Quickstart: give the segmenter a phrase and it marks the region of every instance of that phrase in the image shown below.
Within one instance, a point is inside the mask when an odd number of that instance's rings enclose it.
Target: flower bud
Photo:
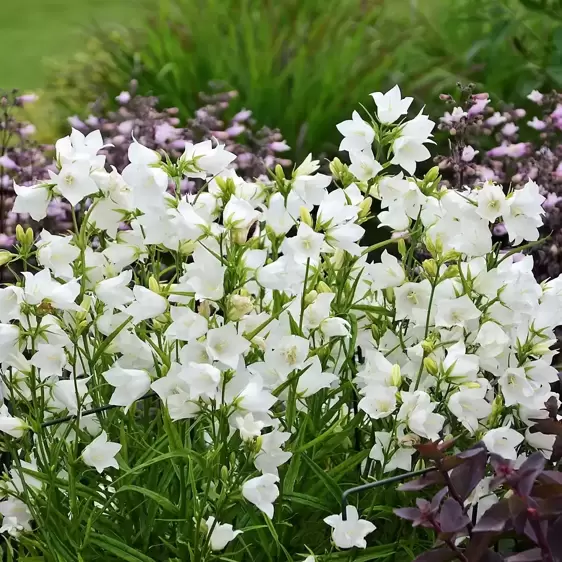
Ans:
[[[245,315],[249,313],[253,308],[253,304],[252,299],[246,296],[236,295],[231,295],[229,298],[229,304],[227,313],[230,320],[235,321],[239,320]]]
[[[309,305],[313,303],[316,299],[318,295],[318,293],[316,290],[312,290],[305,296],[304,301],[305,305]]]
[[[223,465],[220,470],[220,478],[222,482],[226,484],[227,483],[231,481],[230,477],[229,472],[227,467]]]
[[[336,157],[330,162],[329,167],[330,171],[334,177],[339,178],[343,173],[345,169],[345,168],[343,164],[340,159]]]
[[[0,266],[5,265],[11,262],[16,256],[16,255],[6,250],[1,250],[0,253]]]
[[[498,394],[494,399],[492,406],[491,418],[494,419],[500,416],[503,411],[504,407],[503,398],[501,394]],[[492,425],[489,426],[492,427]]]
[[[546,342],[541,342],[534,345],[531,350],[530,353],[531,355],[540,356],[545,355],[551,352],[550,346],[552,342],[550,341],[544,341]]]
[[[20,244],[25,245],[26,239],[26,234],[21,224],[17,224],[15,229],[16,239]]]
[[[426,184],[434,182],[438,179],[439,175],[439,168],[438,166],[434,166],[429,170],[425,176],[424,181]]]
[[[34,240],[34,235],[33,231],[29,226],[25,232],[25,242],[28,247],[32,247]]]
[[[399,365],[398,364],[394,364],[393,366],[392,364],[391,374],[391,378],[392,386],[398,387],[398,389],[401,385],[402,381],[401,370]]]
[[[475,381],[471,381],[463,385],[465,388],[470,389],[477,389],[481,388],[481,384]]]
[[[306,224],[312,228],[314,223],[312,217],[310,213],[306,207],[302,206],[301,205],[299,212],[300,218],[302,222]]]
[[[425,339],[427,340],[423,340],[420,344],[425,354],[427,355],[431,354],[434,350],[434,345],[432,341]]]
[[[425,357],[423,361],[424,366],[428,373],[432,375],[432,376],[436,376],[437,375],[439,370],[437,364],[433,358],[429,357]]]
[[[316,291],[319,293],[331,293],[332,291],[330,287],[323,281],[321,280],[316,286]]]
[[[342,269],[345,258],[345,251],[339,248],[334,252],[333,259],[333,264],[335,269],[337,270]]]
[[[436,261],[433,259],[427,259],[429,260],[425,260],[422,264],[423,268],[427,275],[429,279],[435,279],[438,273],[438,267]]]
[[[179,248],[179,250],[180,254],[184,256],[188,256],[192,254],[195,248],[195,243],[192,241],[184,241]]]
[[[283,181],[285,180],[285,173],[281,165],[279,164],[277,164],[275,168],[275,174],[278,179],[278,180]]]
[[[397,248],[398,246],[398,251],[402,258],[405,258],[407,251],[405,240],[402,238],[398,240]]]
[[[392,288],[387,288],[383,290],[386,300],[392,305],[395,301],[395,296],[394,289]]]
[[[367,197],[360,203],[358,217],[360,218],[364,218],[368,216],[372,205],[372,199],[371,197]]]
[[[199,314],[208,319],[210,318],[211,310],[210,304],[206,299],[199,304],[198,311]]]
[[[158,282],[154,276],[151,276],[148,281],[148,286],[150,290],[154,292],[159,294],[160,292],[160,286]]]

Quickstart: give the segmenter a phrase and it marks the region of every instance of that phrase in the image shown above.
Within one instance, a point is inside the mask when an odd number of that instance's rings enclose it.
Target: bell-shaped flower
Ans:
[[[128,286],[132,278],[132,270],[123,271],[118,275],[102,281],[97,284],[95,290],[96,296],[104,303],[114,308],[122,307],[132,302],[135,298],[133,292]]]
[[[520,367],[511,367],[506,369],[504,373],[499,379],[498,383],[500,387],[506,406],[518,405],[531,406],[530,399],[532,399],[537,392],[539,385],[535,383],[528,378],[524,368]]]
[[[376,384],[371,384],[363,390],[364,397],[359,402],[358,406],[373,419],[381,419],[389,416],[395,411],[397,403],[396,393],[398,389],[393,386],[384,386]]]
[[[79,255],[80,251],[77,246],[72,245],[72,237],[68,236],[59,236],[53,235],[44,229],[37,244],[37,256],[39,264],[44,267],[48,267],[52,272],[54,276],[68,279],[73,277],[73,272],[72,265]]]
[[[2,362],[9,358],[10,356],[18,351],[18,342],[20,335],[20,331],[17,325],[0,323],[0,362]]]
[[[91,168],[90,162],[86,160],[77,160],[77,161],[63,165],[58,175],[50,172],[51,179],[56,183],[56,187],[63,197],[69,201],[72,206],[76,206],[80,202],[89,195],[96,193],[99,189],[96,183],[90,174]]]
[[[271,519],[273,518],[274,510],[273,503],[279,495],[279,491],[276,485],[280,478],[276,475],[268,473],[261,476],[253,478],[245,482],[242,487],[242,494],[244,498],[253,504]]]
[[[206,345],[209,356],[214,360],[219,361],[233,370],[237,367],[240,356],[244,354],[250,347],[250,342],[238,334],[235,327],[231,322],[221,327],[209,330],[207,334]]]
[[[54,345],[40,343],[38,344],[36,353],[30,358],[30,364],[39,369],[39,376],[41,380],[45,380],[51,377],[60,377],[67,360],[66,354],[63,347]]]
[[[481,326],[476,337],[475,341],[480,347],[477,352],[478,355],[485,358],[496,357],[505,351],[505,350],[509,344],[509,338],[500,325],[492,321],[486,321]]]
[[[260,216],[260,212],[255,210],[247,201],[234,196],[231,196],[223,211],[223,220],[224,226],[228,229],[247,231]]]
[[[105,161],[105,156],[97,156],[98,152],[105,147],[113,145],[104,145],[100,130],[94,130],[86,136],[74,127],[71,134],[58,140],[55,145],[56,156],[59,163],[63,165],[74,162],[79,161],[89,162],[94,168],[103,168]]]
[[[278,467],[288,461],[292,455],[292,453],[284,451],[280,448],[292,435],[288,432],[281,432],[274,429],[272,432],[262,435],[261,440],[261,448],[256,457],[254,463],[257,469],[264,474],[268,473],[278,475]]]
[[[265,427],[265,423],[258,419],[254,419],[254,413],[250,412],[245,415],[238,415],[234,418],[236,430],[237,428],[243,441],[250,441],[261,435],[261,430]]]
[[[133,323],[137,324],[145,320],[157,317],[165,312],[167,307],[167,302],[164,297],[147,288],[140,285],[135,285],[133,289],[135,300],[124,310],[127,314],[133,317]]]
[[[385,250],[382,254],[380,263],[374,263],[368,264],[366,269],[368,273],[372,289],[377,290],[401,286],[405,280],[405,274],[402,266],[398,259]]]
[[[0,533],[7,533],[15,538],[23,531],[31,531],[32,529],[31,520],[32,522],[32,516],[26,504],[17,498],[9,496],[5,500],[0,502],[0,513],[2,516],[2,525],[0,528]]]
[[[508,460],[517,460],[517,453],[516,448],[524,439],[523,435],[522,435],[510,427],[501,427],[490,430],[486,433],[482,439],[489,452]]]
[[[269,206],[263,213],[263,219],[269,228],[278,236],[286,234],[295,224],[299,217],[300,201],[292,192],[287,196],[287,202],[281,193],[275,192],[269,200]],[[296,199],[296,204],[290,205],[292,199]]]
[[[353,111],[351,120],[347,120],[340,123],[336,126],[338,130],[344,137],[340,144],[339,151],[361,151],[371,147],[374,140],[374,130],[372,126],[362,119],[357,111]]]
[[[463,295],[454,299],[441,299],[437,304],[436,319],[435,317],[436,326],[450,328],[454,326],[465,328],[468,321],[481,317],[481,313],[469,297],[468,295]]]
[[[331,387],[329,386],[339,378],[335,374],[327,372],[322,372],[322,366],[317,355],[313,356],[304,363],[302,373],[299,377],[296,390],[297,395],[302,398],[307,398],[317,393],[322,389]]]
[[[360,519],[356,506],[346,505],[346,518],[344,521],[342,514],[327,516],[324,520],[332,529],[332,539],[338,548],[347,549],[356,547],[359,548],[366,548],[366,536],[374,531],[376,528],[374,524],[368,521]]]
[[[293,193],[299,197],[306,208],[310,210],[314,205],[320,205],[326,194],[326,188],[332,183],[332,177],[324,174],[304,175],[296,173],[293,183]]]
[[[47,216],[47,209],[51,198],[51,194],[48,188],[41,184],[33,186],[23,186],[17,185],[14,181],[14,190],[16,194],[16,198],[11,211],[18,214],[29,214],[34,221],[41,221]]]
[[[7,323],[12,320],[20,318],[20,303],[23,299],[23,288],[10,285],[4,288],[0,288],[0,322]]]
[[[189,341],[196,340],[206,334],[208,329],[208,320],[203,316],[194,312],[189,307],[170,307],[170,312],[173,322],[168,328],[165,333],[166,337],[182,341]]]
[[[354,151],[349,153],[351,163],[348,170],[361,182],[366,182],[375,177],[383,170],[383,166],[376,160],[370,147],[360,152]]]
[[[484,397],[487,389],[487,385],[483,385],[479,388],[460,388],[458,392],[453,393],[449,399],[447,404],[450,411],[462,424],[472,435],[478,428],[479,420],[486,418],[492,413],[492,406]]]
[[[264,386],[262,378],[258,375],[253,377],[241,390],[237,395],[235,399],[236,405],[238,409],[244,412],[251,412],[255,414],[267,412],[277,400]]]
[[[19,438],[24,434],[28,427],[26,423],[21,419],[17,417],[12,416],[9,412],[7,407],[4,403],[0,408],[0,432],[6,433],[11,436],[15,438]]]
[[[205,522],[209,535],[209,542],[212,551],[216,551],[223,550],[229,542],[235,539],[239,535],[243,532],[239,530],[234,531],[232,524],[222,524],[216,521],[215,517],[209,516]]]
[[[412,97],[406,97],[402,99],[400,89],[398,85],[395,85],[394,87],[384,94],[380,92],[371,93],[371,95],[377,107],[377,116],[380,122],[384,124],[389,124],[393,123],[401,116],[407,113],[413,99]]]
[[[122,447],[121,444],[108,441],[108,437],[106,432],[102,430],[102,433],[97,437],[86,447],[82,453],[82,458],[86,465],[90,466],[95,468],[97,472],[101,474],[104,470],[110,467],[119,468],[118,462],[115,457]]]
[[[115,364],[112,368],[104,372],[103,376],[107,382],[115,388],[109,402],[111,405],[124,406],[126,413],[134,402],[146,394],[150,387],[151,383],[150,376],[145,370],[135,369],[128,369],[122,368],[119,364]]]
[[[429,151],[423,144],[431,141],[429,139],[435,123],[429,120],[427,116],[420,114],[412,120],[406,123],[402,128],[400,135],[393,143],[392,148],[394,156],[390,163],[400,166],[410,174],[414,174],[417,163],[427,160],[431,156]]]
[[[207,363],[199,363],[191,362],[178,373],[178,378],[186,384],[189,388],[190,396],[196,398],[202,397],[208,399],[212,399],[216,397],[218,391],[218,387],[221,380],[221,373],[219,369]]]
[[[503,220],[509,236],[509,240],[514,246],[520,244],[523,240],[532,241],[538,240],[539,236],[538,229],[542,226],[543,222],[542,218],[545,212],[542,205],[545,200],[545,196],[541,195],[539,186],[533,181],[529,180],[523,188],[514,190],[512,194],[507,198],[508,212],[503,215]]]
[[[421,317],[424,322],[426,317],[432,288],[429,280],[425,279],[419,283],[409,282],[403,284],[395,289],[395,303],[396,313],[395,317],[397,320],[409,318],[416,320]]]
[[[303,368],[309,352],[309,340],[301,337],[292,335],[290,336],[283,336],[278,342],[274,342],[274,346],[272,350],[268,350],[265,355],[265,362],[272,365],[275,370],[283,375],[287,375],[294,370]]]
[[[484,183],[483,187],[477,193],[477,200],[478,206],[476,212],[483,218],[492,223],[501,216],[505,215],[508,210],[508,205],[502,187],[490,181]]]
[[[289,254],[296,263],[305,264],[309,260],[313,263],[317,263],[324,243],[324,235],[316,232],[309,226],[304,223],[300,223],[296,236],[289,238],[285,238],[282,247],[285,253]]]

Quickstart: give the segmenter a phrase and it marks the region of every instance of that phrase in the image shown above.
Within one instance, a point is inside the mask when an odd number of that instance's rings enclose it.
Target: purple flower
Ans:
[[[126,91],[122,91],[115,99],[122,105],[128,104],[131,99],[131,95],[130,93]]]
[[[276,142],[269,143],[269,147],[272,151],[277,152],[283,152],[289,150],[290,150],[290,146],[286,143],[283,141]]]
[[[247,120],[251,117],[252,113],[252,111],[244,109],[243,109],[234,116],[232,120],[236,122],[242,122]]]
[[[502,134],[508,137],[513,136],[516,134],[519,129],[514,123],[510,122],[505,125],[502,129]]]
[[[461,157],[462,160],[466,162],[470,162],[474,159],[475,155],[479,153],[479,151],[474,150],[473,146],[467,145],[469,146],[464,147]]]
[[[36,131],[36,127],[32,124],[27,124],[21,127],[20,126],[19,132],[21,136],[25,137],[33,135]]]
[[[507,152],[507,144],[503,144],[499,146],[492,149],[487,152],[487,156],[491,158],[496,158],[501,157],[499,158],[506,156]]]
[[[10,157],[5,154],[5,155],[0,156],[0,167],[10,170],[17,170],[19,167]]]
[[[553,192],[549,192],[546,196],[545,200],[542,205],[545,210],[550,210],[554,209],[555,206],[556,208],[557,203],[562,200],[562,197],[558,196],[557,194]]]
[[[546,123],[535,116],[532,121],[527,122],[527,125],[532,128],[538,131],[543,131],[546,127]]]
[[[235,124],[227,128],[225,132],[231,137],[236,137],[238,136],[245,131],[245,126],[240,124]]]
[[[477,98],[474,103],[468,110],[468,116],[471,117],[482,113],[490,101],[489,99],[485,98],[481,99]]]
[[[17,101],[22,105],[29,103],[33,103],[38,100],[38,95],[37,95],[33,93],[29,93],[31,94],[26,94],[22,95],[17,98]]]
[[[75,115],[75,116],[68,117],[68,122],[71,126],[72,127],[76,129],[85,129],[86,125],[79,117]]]
[[[164,145],[168,142],[177,138],[179,131],[175,127],[165,122],[161,124],[158,124],[155,128],[154,138],[157,145]]]

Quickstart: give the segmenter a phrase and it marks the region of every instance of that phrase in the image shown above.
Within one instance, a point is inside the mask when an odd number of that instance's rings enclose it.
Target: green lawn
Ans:
[[[41,88],[45,80],[45,72],[43,61],[47,58],[68,56],[80,49],[82,39],[80,33],[83,29],[94,22],[103,24],[120,23],[134,23],[142,19],[144,0],[0,0],[0,88],[13,88],[30,89]]]

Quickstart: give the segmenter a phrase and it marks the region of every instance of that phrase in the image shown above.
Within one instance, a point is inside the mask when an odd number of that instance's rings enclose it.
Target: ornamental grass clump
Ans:
[[[75,230],[65,235],[19,229],[17,248],[0,256],[16,273],[16,282],[0,290],[0,357],[4,402],[0,415],[5,470],[2,530],[8,555],[58,561],[130,560],[147,562],[197,560],[410,560],[433,543],[429,533],[409,533],[392,511],[410,500],[391,489],[364,492],[341,514],[341,493],[349,487],[426,465],[418,445],[452,435],[461,450],[482,440],[490,452],[515,461],[537,451],[549,458],[556,436],[528,430],[554,395],[549,384],[557,379],[551,348],[562,308],[562,279],[538,283],[532,275],[532,256],[516,261],[493,242],[492,229],[501,220],[515,244],[537,240],[544,212],[538,186],[531,180],[506,195],[493,182],[453,191],[443,186],[436,167],[420,178],[414,176],[418,162],[427,161],[434,123],[424,114],[408,117],[411,98],[402,99],[399,88],[372,95],[375,105],[338,125],[351,165],[334,160],[327,176],[310,155],[287,175],[279,165],[269,179],[246,181],[232,167],[237,157],[216,141],[188,142],[177,159],[132,141],[125,169],[106,171],[105,142],[98,130],[85,136],[76,130],[56,143],[57,169],[50,179],[19,190],[16,210],[44,218],[51,201],[61,199],[85,211],[74,218]],[[366,228],[390,229],[386,240],[368,248],[360,244]],[[181,193],[183,179],[205,182],[197,194]],[[372,198],[380,200],[381,213],[371,213]]]

